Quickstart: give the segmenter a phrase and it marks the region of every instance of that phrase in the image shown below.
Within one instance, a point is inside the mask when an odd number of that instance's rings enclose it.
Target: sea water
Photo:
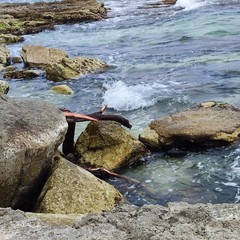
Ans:
[[[62,82],[68,85],[74,90],[75,94],[68,96],[54,94],[50,89],[57,83],[46,80],[45,75],[33,80],[10,80],[10,96],[17,98],[38,98],[47,100],[60,107],[64,107],[76,112],[89,113],[97,111],[106,103],[109,108],[107,113],[120,114],[124,117],[128,118],[133,126],[131,132],[135,137],[154,119],[183,110],[204,101],[214,100],[227,102],[240,108],[240,70],[239,66],[240,58],[240,26],[240,1],[232,0],[178,0],[175,5],[159,8],[150,7],[152,3],[159,1],[150,0],[131,1],[127,0],[102,0],[108,9],[108,18],[101,21],[89,23],[78,23],[70,25],[58,25],[54,31],[47,31],[37,34],[24,36],[26,40],[22,43],[9,45],[12,57],[18,55],[22,46],[28,44],[64,49],[73,57],[82,55],[101,59],[110,65],[110,69],[106,72],[94,75],[88,75],[68,81]],[[167,152],[159,152],[142,159],[141,164],[121,170],[121,174],[135,179],[140,183],[125,184],[115,179],[110,180],[119,187],[129,201],[139,205],[146,203],[156,203],[163,204],[170,201],[205,202],[221,203],[226,202],[240,202],[240,148],[238,143],[231,146],[193,152],[183,152],[177,149]],[[78,123],[77,136],[86,125]],[[24,1],[5,1],[0,2],[24,2]]]

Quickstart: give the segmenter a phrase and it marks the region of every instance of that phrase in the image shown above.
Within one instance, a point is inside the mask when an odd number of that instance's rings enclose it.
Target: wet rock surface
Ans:
[[[21,35],[35,33],[40,32],[46,29],[53,29],[55,24],[60,24],[73,23],[85,21],[94,21],[99,20],[106,17],[106,10],[103,5],[104,4],[99,3],[94,0],[66,0],[58,2],[40,2],[31,4],[27,3],[18,3],[12,4],[6,3],[0,4],[0,16],[1,14],[0,23],[0,33],[7,34],[12,33],[10,34]]]
[[[184,111],[152,121],[146,129],[140,134],[139,139],[148,146],[154,149],[159,149],[163,147],[173,147],[173,146],[190,148],[191,146],[196,145],[207,147],[211,147],[223,145],[234,142],[239,139],[240,129],[240,124],[239,120],[240,116],[240,109],[225,103],[207,102]]]
[[[3,76],[6,79],[32,79],[40,76],[40,72],[33,70],[26,70],[20,69],[22,70],[14,69],[13,69],[9,68],[11,69],[6,69],[6,70]]]
[[[51,90],[55,92],[56,93],[61,94],[70,95],[74,94],[74,91],[68,86],[64,84],[60,85],[58,85],[51,88]]]
[[[0,230],[2,239],[11,240],[26,240],[34,238],[37,239],[75,239],[94,240],[101,239],[110,240],[114,239],[123,240],[127,239],[135,240],[180,239],[200,239],[204,240],[209,239],[230,239],[235,240],[239,239],[240,229],[239,230],[240,218],[240,205],[232,204],[219,204],[215,205],[209,204],[200,204],[192,205],[183,203],[169,203],[167,207],[152,205],[144,206],[139,208],[129,205],[125,205],[110,212],[95,214],[89,214],[85,216],[74,216],[68,217],[68,222],[65,227],[61,226],[55,221],[50,224],[38,219],[44,219],[35,214],[30,215],[20,211],[14,211],[10,209],[0,209]],[[50,216],[47,221],[51,223]]]
[[[24,38],[23,37],[10,34],[0,34],[0,44],[1,44],[5,43],[3,44],[15,43],[24,41]]]
[[[75,58],[63,58],[60,62],[56,62],[48,64],[46,68],[46,75],[47,79],[58,82],[59,81],[69,80],[73,78],[82,76],[83,75],[91,73],[97,73],[105,70],[108,69],[108,65],[104,62],[97,59],[84,57],[79,57]]]
[[[81,134],[77,140],[75,149],[76,153],[80,158],[81,163],[99,167],[103,167],[109,170],[117,169],[122,166],[130,165],[140,159],[140,157],[148,153],[147,148],[139,141],[135,139],[118,123],[111,121],[102,121],[96,123],[92,122],[88,125],[85,131]]]

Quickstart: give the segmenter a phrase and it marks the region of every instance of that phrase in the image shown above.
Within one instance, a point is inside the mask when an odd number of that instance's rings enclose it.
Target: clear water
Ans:
[[[133,126],[131,133],[136,136],[148,125],[151,120],[185,109],[200,102],[210,100],[223,101],[240,107],[240,70],[239,66],[240,58],[240,1],[235,0],[178,0],[177,5],[161,8],[150,8],[147,4],[157,2],[146,0],[135,1],[125,0],[103,0],[105,6],[112,9],[108,12],[109,19],[98,22],[65,26],[57,26],[55,31],[47,31],[34,35],[27,35],[24,43],[10,45],[12,56],[18,55],[22,46],[28,44],[39,45],[64,49],[72,56],[82,55],[96,57],[107,62],[111,67],[109,71],[96,75],[89,75],[66,82],[76,93],[71,96],[56,95],[49,90],[55,83],[46,80],[44,76],[34,80],[10,80],[11,91],[9,95],[16,98],[41,98],[52,102],[61,107],[65,107],[77,112],[88,113],[96,111],[104,104],[108,104],[109,108],[108,113],[120,114],[129,119]],[[122,174],[138,180],[146,189],[140,189],[137,184],[128,185],[123,191],[127,199],[139,205],[146,203],[163,203],[169,201],[206,202],[240,202],[240,148],[238,143],[231,146],[199,152],[183,152],[174,151],[166,153],[156,153],[142,160],[141,165],[122,170]],[[79,124],[78,134],[86,125]],[[116,180],[112,180],[116,185],[122,185]],[[23,2],[21,1],[7,1],[11,2]]]

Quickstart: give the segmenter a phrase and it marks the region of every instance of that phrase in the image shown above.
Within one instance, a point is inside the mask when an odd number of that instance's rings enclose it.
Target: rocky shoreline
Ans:
[[[239,230],[240,218],[240,205],[234,204],[223,204],[219,205],[205,204],[200,204],[192,205],[185,203],[169,203],[167,207],[149,205],[139,208],[128,205],[124,205],[109,212],[95,214],[81,215],[58,215],[47,214],[39,216],[38,214],[27,213],[17,210],[15,211],[9,208],[0,208],[0,236],[2,240],[24,240],[37,239],[42,240],[46,239],[57,240],[100,240],[110,240],[114,239],[123,240],[166,240],[174,239],[178,240],[189,239],[203,240],[210,239],[230,239],[235,240],[239,239],[240,229]]]
[[[23,41],[23,37],[16,37],[21,35],[37,33],[47,29],[54,29],[55,24],[67,24],[71,23],[82,22],[95,21],[100,20],[106,17],[106,10],[103,5],[94,0],[79,1],[77,0],[64,0],[60,2],[42,2],[31,4],[27,3],[11,4],[0,4],[0,42],[10,43],[11,42]],[[3,35],[8,34],[5,36]]]
[[[239,204],[204,204],[170,203],[166,206],[145,206],[139,207],[123,204],[124,200],[121,194],[113,187],[78,166],[89,166],[99,169],[103,168],[110,172],[139,161],[141,157],[154,151],[161,151],[174,147],[189,149],[196,147],[206,148],[230,144],[239,140],[240,126],[239,122],[240,110],[226,103],[210,102],[203,103],[181,112],[152,121],[136,140],[118,123],[107,121],[90,123],[85,131],[78,138],[73,153],[79,161],[74,164],[67,160],[72,158],[57,152],[59,145],[63,142],[67,129],[66,120],[60,110],[48,103],[34,100],[12,100],[5,95],[8,91],[7,81],[0,82],[0,112],[6,117],[1,119],[0,157],[1,175],[0,191],[0,238],[8,240],[13,239],[72,239],[169,239],[239,239],[240,208]],[[67,24],[82,21],[94,21],[106,18],[106,9],[102,4],[92,0],[83,1],[73,0],[65,0],[61,2],[26,4],[0,4],[0,43],[7,43],[25,40],[20,35],[39,32],[48,29],[53,29],[55,24]],[[68,80],[89,73],[95,73],[108,70],[108,64],[99,60],[81,56],[74,58],[69,57],[65,51],[37,46],[23,46],[21,57],[11,58],[8,49],[5,45],[0,45],[0,68],[6,81],[15,78],[34,78],[43,73],[51,81]],[[61,85],[57,92],[67,94],[74,94],[73,90]],[[168,4],[173,4],[177,1],[164,1],[151,6],[156,7]],[[13,64],[23,60],[23,68],[19,69]],[[27,211],[13,210],[8,207]]]

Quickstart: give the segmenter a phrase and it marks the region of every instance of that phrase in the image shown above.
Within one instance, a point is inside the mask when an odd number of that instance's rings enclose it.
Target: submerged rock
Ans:
[[[95,73],[106,70],[109,67],[106,63],[101,61],[97,59],[84,57],[79,57],[75,58],[64,58],[59,62],[52,63],[47,65],[46,71],[46,75],[47,79],[54,81],[59,81],[68,80],[77,77],[79,77],[85,74],[91,73]]]
[[[51,90],[57,93],[61,94],[70,95],[74,93],[74,91],[68,86],[64,84],[62,85],[58,85],[51,88]]]
[[[0,119],[0,153],[0,206],[3,207],[23,208],[28,207],[32,204],[33,198],[36,193],[45,180],[48,170],[51,165],[53,155],[58,146],[63,142],[67,128],[67,123],[65,118],[61,111],[50,103],[38,100],[14,100],[2,95],[0,98],[0,112],[2,117]]]
[[[169,203],[166,207],[155,205],[144,206],[139,208],[129,205],[125,205],[110,212],[91,214],[83,217],[70,215],[57,215],[60,219],[65,217],[66,224],[71,226],[62,226],[63,221],[57,226],[58,222],[49,216],[47,220],[41,220],[44,219],[39,214],[35,215],[13,210],[8,208],[6,209],[0,208],[0,231],[2,239],[18,239],[25,240],[36,239],[43,240],[47,239],[56,240],[62,239],[81,240],[95,240],[99,239],[110,240],[115,239],[119,240],[134,239],[142,240],[173,239],[177,240],[190,239],[204,240],[209,239],[230,239],[235,240],[239,239],[240,231],[240,204],[200,204],[192,205],[185,203]],[[50,224],[45,222],[51,222]]]
[[[40,76],[40,72],[39,72],[35,70],[23,70],[15,69],[9,68],[11,69],[6,69],[5,73],[4,73],[3,77],[7,79],[23,79],[21,78],[28,79],[32,79],[37,77]]]
[[[23,46],[23,47],[20,54],[23,59],[25,66],[33,68],[44,68],[49,64],[57,62],[59,62],[64,58],[68,57],[68,55],[65,51],[58,49],[52,48],[48,48],[41,46],[33,46],[27,45],[29,46]]]
[[[63,213],[67,214],[71,213],[88,213],[105,211],[113,208],[117,205],[123,202],[122,195],[111,185],[97,178],[90,173],[74,164],[60,157],[55,163],[52,174],[47,181],[37,201],[35,209],[36,212],[49,213]]]
[[[148,154],[147,148],[139,141],[135,139],[118,123],[110,121],[102,121],[98,122],[91,122],[77,140],[75,148],[76,153],[80,160],[81,163],[87,164],[99,167],[103,167],[109,170],[116,169],[122,166],[130,165],[137,161],[144,155]]]
[[[239,139],[240,129],[240,109],[237,108],[225,103],[207,102],[208,103],[203,103],[197,106],[181,112],[152,121],[146,129],[140,134],[139,139],[141,141],[150,148],[157,149],[164,147],[182,146],[186,147],[190,147],[193,145],[198,145],[208,147],[212,147],[221,145],[231,143]]]

